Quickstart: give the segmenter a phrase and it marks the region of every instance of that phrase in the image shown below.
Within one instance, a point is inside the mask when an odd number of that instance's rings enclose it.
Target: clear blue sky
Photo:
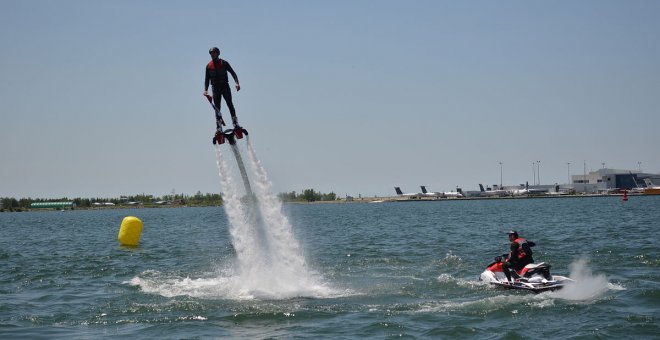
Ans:
[[[568,161],[574,174],[582,172],[583,159],[590,170],[605,167],[636,169],[639,160],[644,171],[660,172],[660,1],[135,1],[3,1],[0,20],[0,195],[17,197],[102,196],[141,193],[161,195],[171,192],[220,192],[211,140],[214,124],[211,108],[201,95],[209,47],[218,45],[238,74],[243,89],[233,97],[240,120],[245,125],[277,191],[315,189],[353,195],[392,195],[394,184],[415,192],[422,183],[432,190],[477,189],[477,183],[499,183],[499,162],[504,162],[504,185],[532,181],[531,162],[541,160],[541,178],[544,183],[566,182]]]

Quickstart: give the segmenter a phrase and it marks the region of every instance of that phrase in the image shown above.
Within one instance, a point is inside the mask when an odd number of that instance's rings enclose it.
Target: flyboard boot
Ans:
[[[223,129],[222,126],[226,125],[221,115],[219,110],[217,111],[216,112],[216,132],[212,140],[213,144],[223,144],[225,141],[225,137],[223,133]]]
[[[225,141],[227,141],[232,145],[236,144],[236,139],[242,139],[244,135],[248,135],[247,130],[238,125],[237,116],[232,116],[234,128],[232,129],[223,130],[222,126],[226,125],[223,119],[219,108],[214,105],[212,96],[206,94],[205,96],[214,109],[216,118],[216,131],[212,140],[212,144],[224,144]]]
[[[239,125],[236,116],[232,116],[232,120],[234,127],[233,132],[237,139],[242,139],[244,135],[248,136],[248,131]]]
[[[233,146],[236,142],[235,133],[235,129],[229,129],[223,130],[221,126],[216,130],[216,131],[212,141],[214,145],[215,144],[224,144],[226,140],[227,141]]]
[[[223,126],[226,125],[222,117],[221,112],[218,107],[214,105],[212,96],[205,93],[205,96],[213,108],[215,113],[216,123],[216,131],[212,139],[212,144],[224,144],[227,139],[227,133],[232,135],[231,141],[230,139],[230,144],[234,144],[235,141],[232,143],[233,139],[233,134],[231,129],[227,130],[223,130]]]

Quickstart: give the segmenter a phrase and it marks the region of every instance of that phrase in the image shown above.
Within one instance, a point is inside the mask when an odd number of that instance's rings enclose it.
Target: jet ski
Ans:
[[[563,288],[568,283],[574,282],[574,280],[564,276],[550,274],[551,265],[543,262],[539,263],[534,263],[526,265],[523,269],[518,272],[512,272],[511,276],[514,282],[509,282],[506,277],[503,271],[503,262],[501,257],[497,257],[495,262],[491,263],[480,276],[480,280],[491,284],[509,289],[514,289],[530,291],[537,293],[555,290]]]

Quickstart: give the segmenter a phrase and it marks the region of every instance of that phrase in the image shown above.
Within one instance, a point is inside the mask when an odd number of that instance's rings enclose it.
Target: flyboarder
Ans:
[[[210,84],[212,85],[213,101],[218,111],[220,110],[220,105],[222,97],[224,97],[232,118],[233,125],[239,128],[234,106],[232,100],[231,90],[229,86],[227,71],[231,74],[235,82],[236,91],[240,91],[240,84],[236,73],[227,61],[219,58],[220,54],[220,51],[218,47],[213,47],[208,50],[212,60],[206,65],[204,90],[203,95],[209,98],[208,89]],[[220,128],[220,121],[219,119],[217,128]]]

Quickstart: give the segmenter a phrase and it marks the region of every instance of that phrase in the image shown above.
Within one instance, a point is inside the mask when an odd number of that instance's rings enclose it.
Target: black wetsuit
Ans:
[[[233,121],[236,122],[236,115],[234,105],[233,105],[231,92],[228,81],[228,76],[227,71],[231,74],[235,82],[239,83],[238,79],[236,74],[228,62],[220,58],[212,60],[207,64],[205,74],[205,91],[208,91],[209,83],[212,85],[214,103],[219,111],[222,97],[225,99]]]
[[[510,270],[511,269],[518,271],[524,268],[527,264],[534,263],[532,256],[532,251],[529,244],[526,240],[522,239],[518,239],[511,243],[511,252],[506,260],[503,264],[503,270],[506,277],[508,281],[511,281]]]

